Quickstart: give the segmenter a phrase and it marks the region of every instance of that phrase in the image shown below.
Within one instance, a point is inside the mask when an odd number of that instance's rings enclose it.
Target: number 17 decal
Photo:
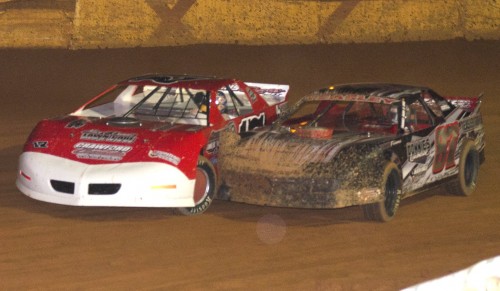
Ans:
[[[458,121],[453,123],[449,124],[436,128],[435,145],[435,157],[433,167],[433,173],[436,174],[440,172],[444,169],[448,169],[452,168],[456,166],[455,159],[455,154],[457,146],[460,130]]]

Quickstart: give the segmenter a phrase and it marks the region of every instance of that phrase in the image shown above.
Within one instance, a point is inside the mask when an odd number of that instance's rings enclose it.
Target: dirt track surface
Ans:
[[[499,166],[500,106],[500,43],[452,41],[404,44],[259,47],[213,46],[85,51],[47,50],[0,50],[1,107],[0,140],[0,290],[56,289],[259,290],[396,290],[457,271],[480,261],[500,254],[500,173]],[[475,95],[484,91],[483,116],[487,133],[486,163],[481,167],[477,191],[469,198],[446,195],[439,189],[404,201],[393,221],[389,223],[366,222],[359,207],[330,210],[312,210],[263,207],[220,201],[215,201],[206,214],[194,217],[178,216],[164,209],[118,208],[80,208],[38,202],[23,195],[15,186],[17,159],[23,143],[38,120],[69,112],[112,83],[133,76],[153,72],[201,74],[236,77],[247,81],[286,83],[291,85],[291,101],[310,91],[334,83],[377,81],[426,85],[445,95]]]

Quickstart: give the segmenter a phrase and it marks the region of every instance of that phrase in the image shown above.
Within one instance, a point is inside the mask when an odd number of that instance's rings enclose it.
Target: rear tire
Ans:
[[[185,207],[177,208],[178,212],[184,215],[195,215],[200,214],[204,212],[208,209],[212,202],[214,198],[216,190],[216,177],[214,168],[212,164],[204,157],[200,155],[198,162],[196,170],[196,178],[193,196],[195,203],[195,207]]]
[[[463,196],[470,196],[474,191],[476,187],[476,183],[478,174],[480,161],[479,158],[479,153],[476,148],[474,142],[470,140],[465,142],[461,153],[458,166],[459,168],[458,174],[455,180],[446,185],[447,191],[451,194]]]
[[[381,188],[385,198],[381,202],[366,205],[362,205],[365,218],[369,220],[373,220],[382,222],[386,222],[392,220],[396,213],[400,203],[401,197],[401,185],[400,170],[394,162],[388,162],[385,167],[382,175]]]

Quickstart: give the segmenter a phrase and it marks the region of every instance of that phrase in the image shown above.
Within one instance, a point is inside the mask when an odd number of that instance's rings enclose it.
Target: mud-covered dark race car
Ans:
[[[315,208],[337,208],[361,204],[366,218],[374,220],[387,221],[393,218],[402,199],[445,182],[449,192],[461,195],[470,195],[475,189],[480,164],[484,161],[484,133],[480,109],[480,97],[442,97],[429,88],[403,85],[383,84],[348,84],[323,89],[305,96],[271,127],[255,131],[243,138],[228,134],[223,137],[222,146],[221,168],[226,198],[230,200],[254,204],[286,207]]]

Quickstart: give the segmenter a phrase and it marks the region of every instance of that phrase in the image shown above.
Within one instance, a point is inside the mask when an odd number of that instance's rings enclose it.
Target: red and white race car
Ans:
[[[149,75],[129,79],[111,87],[68,115],[41,121],[32,132],[25,145],[19,161],[19,172],[16,183],[18,188],[28,196],[41,201],[69,205],[92,206],[175,207],[185,214],[194,214],[204,212],[210,204],[217,189],[217,161],[220,133],[225,130],[240,133],[272,123],[280,113],[280,108],[286,104],[289,85],[246,83],[238,80],[191,76]]]

